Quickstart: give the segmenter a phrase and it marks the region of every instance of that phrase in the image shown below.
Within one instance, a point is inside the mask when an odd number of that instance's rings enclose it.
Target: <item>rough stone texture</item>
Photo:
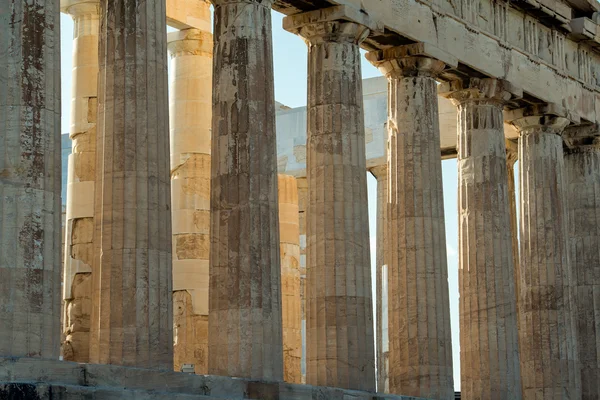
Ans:
[[[170,88],[170,128],[173,253],[174,360],[174,369],[178,372],[183,364],[194,364],[196,374],[206,374],[208,370],[208,342],[210,218],[211,119],[212,115],[212,34],[194,29],[170,33],[168,37],[168,47],[171,61]],[[209,11],[209,3],[199,2]]]
[[[581,368],[582,390],[582,400],[600,399],[600,384],[598,378],[600,374],[600,139],[595,139],[595,143],[578,146],[565,154],[565,165],[568,183],[569,231],[569,245],[571,266],[574,276],[574,294],[577,307],[576,322]]]
[[[384,315],[383,310],[385,301],[387,304],[387,298],[383,298],[383,271],[387,270],[386,265],[385,255],[390,253],[386,248],[386,241],[385,239],[388,222],[387,213],[387,206],[389,197],[387,165],[371,168],[371,173],[377,178],[377,232],[376,236],[377,240],[376,255],[376,297],[375,301],[376,317],[376,328],[375,335],[376,339],[377,385],[377,392],[384,393],[389,391],[388,363],[389,351],[389,339],[386,334],[384,338],[383,319]]]
[[[70,290],[71,292],[70,299],[62,306],[65,307],[64,313],[63,332],[65,339],[61,348],[61,352],[64,360],[82,362],[89,359],[90,325],[90,319],[92,307],[92,273],[78,273],[73,277]]]
[[[94,363],[113,364],[151,368],[173,368],[173,358],[171,228],[168,123],[167,55],[165,5],[162,0],[101,0],[101,11],[98,136],[97,145],[97,176],[95,198],[95,257],[94,261],[90,361]]]
[[[99,21],[100,5],[99,0],[62,0],[62,11],[70,14],[74,21],[72,90],[70,131],[69,136],[72,141],[72,152],[69,156],[67,194],[65,222],[65,243],[63,281],[63,299],[64,305],[63,332],[65,339],[62,345],[62,354],[65,360],[80,362],[89,362],[89,335],[91,303],[91,276],[93,260],[94,208],[94,195],[96,175],[96,134]],[[73,293],[76,283],[78,296]]]
[[[308,46],[308,102],[307,175],[309,199],[307,217],[307,383],[368,391],[375,391],[373,321],[366,171],[364,119],[362,104],[362,88],[359,44],[369,31],[365,25],[351,22],[330,21],[323,15],[307,14],[291,17],[283,26],[304,38]]]
[[[535,110],[528,110],[514,119],[513,123],[520,131],[519,148],[520,172],[520,277],[518,298],[520,354],[523,394],[524,399],[558,398],[565,399],[581,399],[580,377],[573,303],[570,285],[572,280],[567,251],[568,235],[564,165],[561,132],[568,123],[567,119]]]
[[[124,399],[147,400],[197,400],[201,399],[240,400],[270,400],[283,399],[306,400],[418,400],[417,398],[405,396],[383,395],[376,396],[371,393],[345,390],[337,388],[319,387],[276,382],[244,380],[235,378],[219,376],[208,376],[107,365],[79,364],[69,362],[23,359],[0,359],[0,400],[111,400]]]
[[[280,247],[281,257],[282,316],[284,371],[284,381],[291,383],[302,383],[301,365],[302,351],[302,339],[301,324],[302,320],[301,309],[301,285],[299,233],[299,219],[298,190],[295,176],[278,175],[279,208]]]
[[[61,220],[61,136],[59,1],[55,0],[36,1],[8,0],[0,5],[0,126],[0,247],[0,356],[22,356],[58,359],[60,346]]]
[[[501,81],[492,79],[472,79],[461,83],[461,88],[448,95],[458,109],[458,173],[459,255],[461,390],[461,397],[467,399],[496,399],[513,400],[522,398],[519,356],[510,205],[507,174],[507,161],[503,123],[503,106],[511,97]]]
[[[410,55],[411,48],[397,47],[386,51],[368,54],[368,58],[389,78],[388,124],[389,138],[389,158],[388,165],[390,197],[388,207],[388,281],[389,297],[388,302],[390,354],[389,359],[389,392],[440,399],[453,399],[453,372],[443,196],[436,75],[444,68],[444,63],[430,58]]]
[[[209,337],[209,373],[214,374],[264,380],[283,380],[283,374],[280,252],[274,94],[271,13],[271,0],[214,0],[214,67],[212,139],[211,232]]]
[[[193,305],[194,301],[192,296],[189,291],[185,290],[173,291],[173,297],[174,325],[173,329],[174,341],[174,371],[180,371],[183,364],[194,364],[196,373],[200,370],[207,371],[208,357],[208,314],[205,315],[196,313]]]

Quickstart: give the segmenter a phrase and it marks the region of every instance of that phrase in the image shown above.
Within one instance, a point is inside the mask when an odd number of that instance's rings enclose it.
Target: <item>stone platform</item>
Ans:
[[[377,394],[323,387],[282,383],[261,382],[227,377],[195,375],[166,371],[149,370],[108,365],[82,364],[61,361],[24,358],[0,358],[0,400],[114,400],[118,399],[135,400],[194,400],[198,399],[245,400],[277,400],[281,399],[300,400],[418,400],[414,397]]]

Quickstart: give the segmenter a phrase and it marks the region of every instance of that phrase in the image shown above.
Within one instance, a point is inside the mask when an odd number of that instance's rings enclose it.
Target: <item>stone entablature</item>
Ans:
[[[573,10],[566,10],[564,4],[555,2],[545,2],[537,18],[534,10],[525,11],[512,6],[519,4],[523,6],[529,3],[507,3],[484,0],[476,3],[469,0],[454,2],[445,1],[385,0],[368,2],[356,0],[328,0],[329,5],[344,5],[356,7],[384,24],[385,31],[375,32],[362,44],[364,49],[383,48],[391,43],[424,42],[458,58],[459,64],[457,69],[446,71],[442,79],[451,80],[473,73],[506,80],[523,90],[527,95],[523,103],[540,101],[561,104],[571,113],[579,115],[582,119],[593,122],[600,120],[600,55],[587,42],[579,42],[570,35],[569,23]],[[280,0],[275,2],[274,9],[287,14],[314,9],[313,3],[303,0]],[[592,18],[592,12],[582,6],[578,14],[588,14]],[[587,25],[596,24],[590,20]]]

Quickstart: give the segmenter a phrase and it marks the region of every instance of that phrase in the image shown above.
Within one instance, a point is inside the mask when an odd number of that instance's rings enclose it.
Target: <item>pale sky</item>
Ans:
[[[275,94],[276,100],[290,107],[306,106],[307,86],[307,53],[306,46],[300,38],[285,31],[281,28],[283,15],[273,11],[273,31],[275,86]],[[459,324],[458,301],[458,254],[457,175],[457,165],[455,160],[443,161],[444,204],[445,208],[449,282],[453,348],[454,374],[455,390],[460,391]],[[62,132],[67,133],[69,128],[71,85],[72,51],[72,41],[73,23],[70,17],[63,14],[61,18],[62,96]],[[372,264],[374,272],[376,233],[376,180],[369,174],[368,184]],[[372,66],[363,57],[363,78],[368,78],[381,76],[379,71]]]

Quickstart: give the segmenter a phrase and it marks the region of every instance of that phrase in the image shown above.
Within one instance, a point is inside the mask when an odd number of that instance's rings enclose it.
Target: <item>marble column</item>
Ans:
[[[19,0],[11,0],[3,2],[3,14],[0,20],[0,55],[0,188],[0,302],[0,356],[58,359],[60,346],[61,224],[61,130],[60,65],[60,13],[58,0],[27,2]]]
[[[283,380],[282,327],[279,224],[272,41],[271,0],[214,0],[214,68],[212,139],[210,285],[209,334],[209,373],[221,375],[273,381]]]
[[[510,225],[512,244],[512,250],[514,270],[515,296],[517,299],[516,305],[517,315],[519,315],[519,304],[518,300],[520,276],[519,259],[519,254],[518,219],[516,203],[517,203],[516,193],[515,172],[515,164],[518,159],[518,141],[514,141],[507,139],[505,140],[506,150],[506,158],[508,189],[508,195],[510,207]],[[517,316],[517,326],[518,328],[518,318]]]
[[[211,149],[212,87],[212,34],[195,29],[187,29],[168,34],[168,47],[171,65],[170,84],[170,155],[173,249],[173,307],[174,329],[174,369],[178,372],[183,364],[194,364],[196,374],[208,374],[209,253],[210,247],[210,183]],[[208,9],[209,3],[202,3]]]
[[[306,384],[306,308],[306,225],[306,214],[308,199],[308,186],[307,179],[304,177],[296,179],[298,191],[299,221],[299,257],[301,308],[302,353],[301,370],[302,377],[301,383]]]
[[[291,383],[301,383],[302,379],[301,368],[302,348],[301,317],[300,256],[299,233],[298,189],[295,176],[278,175],[280,244],[281,260],[282,308],[283,351],[284,361],[284,381]]]
[[[389,384],[391,393],[434,399],[453,399],[453,369],[444,214],[437,87],[435,77],[446,67],[444,62],[423,55],[422,46],[418,44],[369,53],[366,57],[385,74],[389,81],[388,122],[389,147],[388,164],[389,181],[388,224],[388,303],[390,352],[389,359]]]
[[[579,357],[581,365],[582,400],[600,399],[600,384],[598,378],[600,374],[600,211],[600,137],[589,137],[573,146],[565,155],[565,165],[568,183],[569,231],[569,246],[571,266],[574,276],[574,292],[577,309],[576,326],[578,335]]]
[[[473,79],[441,85],[440,91],[449,91],[445,94],[458,108],[458,168],[459,254],[461,393],[463,399],[494,399],[513,400],[522,398],[519,360],[518,337],[510,207],[503,114],[504,104],[512,98],[514,89],[506,82],[494,79]]]
[[[308,190],[307,229],[307,384],[371,391],[375,391],[373,319],[366,172],[365,139],[359,43],[369,35],[368,18],[363,14],[349,15],[358,22],[340,20],[339,7],[290,16],[284,20],[284,28],[303,37],[308,46],[308,108],[307,169]]]
[[[562,132],[569,122],[559,107],[549,105],[511,111],[505,116],[520,132],[519,142],[520,226],[520,258],[519,307],[519,332],[523,398],[527,400],[545,398],[581,399],[580,375],[577,351],[577,341],[571,287],[572,278],[567,249],[568,244],[567,215]]]
[[[96,194],[95,199],[95,260],[93,277],[93,302],[90,351],[90,362],[149,368],[173,369],[172,284],[170,187],[169,166],[167,52],[165,6],[163,0],[101,0],[100,56]]]
[[[389,341],[388,336],[384,337],[383,320],[383,316],[384,302],[387,303],[387,298],[383,299],[383,274],[386,263],[385,259],[387,250],[385,238],[386,234],[388,218],[386,216],[388,200],[389,196],[388,191],[388,181],[387,164],[370,169],[377,180],[377,232],[376,236],[377,240],[376,255],[376,289],[375,293],[376,327],[375,338],[376,336],[376,352],[377,372],[376,376],[377,384],[377,392],[382,393],[386,392],[386,383],[389,391],[387,364],[387,359],[389,356],[389,351],[385,351],[384,348],[389,349]]]
[[[89,341],[90,317],[92,306],[92,268],[94,255],[94,197],[96,173],[96,133],[99,20],[100,4],[98,0],[62,0],[62,11],[71,15],[74,22],[72,91],[69,135],[72,141],[72,152],[69,156],[68,165],[68,180],[66,206],[65,241],[63,281],[63,333],[65,337],[62,347],[62,355],[65,360],[85,363],[89,361]]]

